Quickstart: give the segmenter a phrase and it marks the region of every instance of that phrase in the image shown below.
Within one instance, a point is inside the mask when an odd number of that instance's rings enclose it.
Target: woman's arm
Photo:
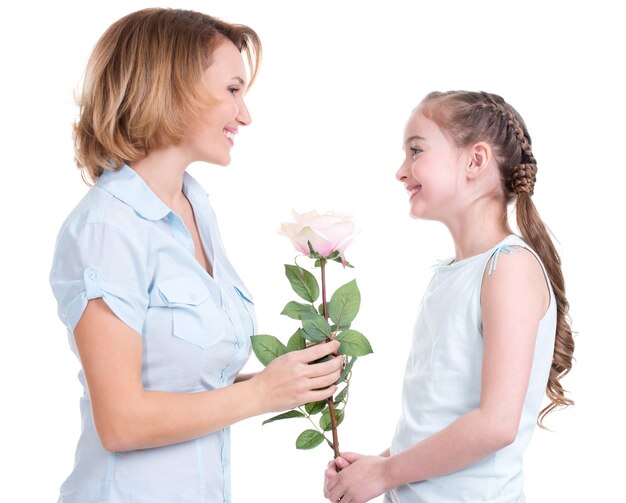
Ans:
[[[387,458],[373,456],[356,460],[328,483],[329,500],[335,501],[342,495],[349,494],[348,502],[364,501],[399,485],[431,478],[459,470],[512,443],[516,437],[531,370],[538,324],[549,304],[549,293],[544,275],[540,265],[532,253],[522,249],[519,253],[499,256],[497,270],[484,278],[481,297],[484,347],[480,406],[462,417],[443,430],[406,450]]]
[[[243,373],[237,375],[235,379],[235,383],[246,381],[258,375],[258,371],[254,373],[247,373],[243,374]]]
[[[339,344],[335,341],[288,354],[276,359],[264,370],[251,378],[217,390],[187,394],[144,390],[141,382],[142,348],[141,336],[118,318],[102,299],[90,300],[73,333],[89,389],[96,428],[104,448],[110,451],[121,451],[163,446],[196,438],[230,425],[242,419],[264,413],[288,409],[305,403],[324,399],[335,392],[343,361],[342,355],[320,364],[309,365],[310,362],[337,351]]]

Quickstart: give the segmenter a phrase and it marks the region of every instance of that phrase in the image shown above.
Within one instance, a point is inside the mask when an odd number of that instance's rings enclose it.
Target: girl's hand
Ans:
[[[330,464],[326,471],[325,488],[325,495],[331,502],[352,503],[364,503],[388,491],[386,467],[387,458],[379,456],[365,456],[353,453],[344,453],[335,460],[335,466],[341,469],[340,473],[332,470]]]
[[[366,456],[362,455],[353,453],[347,453],[344,455],[342,455],[337,458],[330,461],[325,472],[324,485],[324,495],[327,499],[329,496],[329,486],[331,481],[336,477],[340,470],[342,470],[350,465],[350,461],[347,460],[344,456],[345,456],[349,459],[353,459],[353,460],[361,458]]]
[[[330,341],[301,350],[288,353],[273,360],[265,369],[249,381],[255,385],[258,392],[257,397],[261,404],[262,409],[267,412],[276,412],[291,409],[305,403],[323,400],[331,396],[337,389],[336,383],[340,376],[344,360],[342,355],[337,356],[325,362],[314,364],[310,364],[319,359],[337,352],[339,345],[339,341]]]

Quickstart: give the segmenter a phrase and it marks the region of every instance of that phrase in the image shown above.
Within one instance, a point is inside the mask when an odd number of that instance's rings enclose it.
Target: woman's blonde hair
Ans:
[[[255,80],[261,57],[261,45],[258,35],[250,28],[244,25],[230,24],[202,13],[186,10],[152,8],[138,11],[125,16],[109,27],[96,44],[87,66],[82,92],[78,100],[79,118],[74,127],[75,159],[85,181],[90,184],[95,182],[105,169],[117,171],[123,164],[142,159],[153,147],[179,143],[203,104],[202,74],[212,63],[212,51],[224,40],[230,40],[247,58],[250,70],[250,85]]]
[[[450,135],[458,147],[467,147],[479,141],[486,141],[494,148],[500,171],[501,185],[507,204],[515,201],[517,223],[523,238],[538,254],[546,269],[557,302],[557,320],[555,344],[552,363],[546,390],[550,403],[539,414],[538,422],[541,427],[546,415],[557,408],[572,405],[573,401],[565,395],[565,391],[560,381],[572,368],[574,342],[568,313],[569,308],[561,266],[561,260],[547,229],[532,200],[537,170],[537,164],[531,148],[531,139],[524,122],[519,113],[500,96],[484,92],[452,91],[429,93],[419,106],[422,113]]]

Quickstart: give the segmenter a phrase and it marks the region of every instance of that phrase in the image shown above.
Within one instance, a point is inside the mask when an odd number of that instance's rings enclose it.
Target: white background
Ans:
[[[265,57],[259,78],[247,98],[254,122],[239,135],[230,167],[196,165],[189,169],[210,192],[228,252],[256,299],[260,330],[286,339],[296,327],[278,314],[292,295],[282,270],[295,257],[289,243],[275,232],[292,208],[346,211],[354,214],[362,232],[346,254],[357,269],[345,272],[338,265],[328,270],[333,288],[356,276],[364,301],[354,326],[369,337],[376,353],[356,363],[347,418],[340,430],[341,449],[376,454],[388,446],[399,411],[401,380],[418,303],[435,260],[454,253],[443,226],[409,219],[406,194],[393,176],[402,159],[402,130],[411,109],[430,90],[467,89],[500,93],[522,113],[532,136],[539,169],[535,200],[542,215],[559,240],[576,337],[576,366],[565,382],[577,406],[548,418],[554,432],[537,431],[525,458],[527,501],[617,501],[622,493],[624,438],[620,411],[624,387],[623,260],[624,120],[624,23],[613,2],[409,2],[377,1],[255,2],[173,1],[23,2],[3,8],[0,21],[2,178],[0,203],[2,219],[0,393],[0,450],[5,463],[0,478],[1,501],[53,502],[73,464],[73,451],[80,430],[78,364],[69,349],[47,280],[56,233],[63,219],[86,190],[72,161],[71,124],[76,115],[73,99],[89,54],[98,37],[114,20],[136,9],[153,5],[190,8],[254,27],[264,43]],[[290,421],[263,426],[259,417],[233,426],[233,501],[320,502],[322,471],[332,452],[324,447],[311,451],[295,451],[295,438],[306,422]],[[246,370],[260,369],[253,356]]]

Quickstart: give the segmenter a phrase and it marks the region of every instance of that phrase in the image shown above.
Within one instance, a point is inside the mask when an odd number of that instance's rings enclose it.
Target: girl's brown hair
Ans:
[[[515,199],[517,223],[523,238],[537,253],[545,266],[557,303],[557,321],[555,345],[552,364],[546,391],[551,403],[540,412],[538,422],[542,427],[545,416],[556,408],[572,405],[573,401],[565,396],[565,391],[560,381],[572,368],[574,342],[568,314],[569,306],[566,296],[560,258],[547,230],[536,209],[532,199],[536,179],[537,165],[531,147],[531,140],[524,121],[514,108],[497,95],[484,92],[451,91],[429,93],[419,106],[422,113],[450,135],[458,147],[466,147],[480,141],[485,141],[493,147],[500,170],[501,182],[507,205]]]
[[[261,58],[261,45],[258,35],[248,26],[227,23],[216,18],[195,11],[154,8],[134,12],[122,18],[109,27],[96,44],[88,63],[81,96],[78,100],[79,118],[74,127],[75,159],[85,181],[94,183],[105,169],[116,170],[123,164],[141,159],[155,146],[179,143],[203,104],[202,74],[212,63],[212,51],[224,40],[229,40],[246,55],[250,70],[250,85],[254,81]]]

